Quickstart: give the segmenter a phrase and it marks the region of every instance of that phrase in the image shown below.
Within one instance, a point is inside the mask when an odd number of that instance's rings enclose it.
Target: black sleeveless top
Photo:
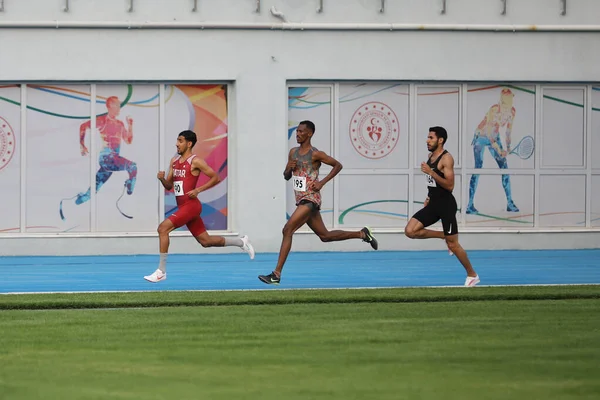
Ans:
[[[430,198],[441,198],[449,196],[452,192],[438,185],[434,178],[427,174],[425,174],[428,188],[428,195]],[[440,156],[436,160],[432,161],[430,157],[427,164],[433,171],[441,177],[445,179],[445,175],[438,169],[438,165],[441,158],[449,151],[444,150]]]

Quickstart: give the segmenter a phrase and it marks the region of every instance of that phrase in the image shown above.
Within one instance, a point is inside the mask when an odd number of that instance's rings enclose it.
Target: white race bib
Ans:
[[[293,182],[293,186],[295,191],[304,192],[306,191],[306,177],[302,176],[293,176],[292,178]]]
[[[427,185],[429,187],[437,187],[437,184],[434,178],[431,176],[427,174],[425,174]]]
[[[184,195],[183,186],[183,181],[174,181],[173,186],[175,196],[180,196]]]

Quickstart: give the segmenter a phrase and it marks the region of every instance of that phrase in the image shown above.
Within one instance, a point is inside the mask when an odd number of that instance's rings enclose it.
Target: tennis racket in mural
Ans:
[[[529,159],[533,155],[534,149],[534,140],[532,136],[525,136],[509,154],[514,154],[524,160]]]

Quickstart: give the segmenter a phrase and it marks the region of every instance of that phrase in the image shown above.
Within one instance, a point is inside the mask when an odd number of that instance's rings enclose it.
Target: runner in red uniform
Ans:
[[[232,238],[227,238],[220,236],[210,236],[206,230],[204,223],[201,217],[202,205],[198,198],[198,194],[218,184],[220,180],[217,174],[205,161],[192,153],[192,149],[198,139],[193,131],[187,130],[180,133],[177,139],[177,152],[179,156],[172,159],[171,164],[171,170],[165,180],[165,171],[161,171],[156,175],[166,190],[174,190],[178,210],[162,222],[158,227],[160,251],[159,268],[152,274],[143,278],[154,283],[166,280],[166,262],[169,245],[169,233],[178,228],[185,225],[200,244],[204,247],[212,247],[235,246],[240,248],[254,259],[254,250],[247,236]],[[201,187],[196,187],[201,172],[211,179]]]

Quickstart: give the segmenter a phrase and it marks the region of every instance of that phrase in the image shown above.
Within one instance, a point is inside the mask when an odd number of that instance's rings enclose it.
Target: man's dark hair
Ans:
[[[435,126],[435,127],[428,128],[430,132],[434,132],[437,138],[442,138],[443,140],[443,142],[441,143],[445,144],[447,140],[447,136],[448,138],[447,132],[445,128],[439,126]]]
[[[314,133],[315,131],[315,125],[312,121],[306,120],[299,122],[299,125],[304,125],[310,130]]]
[[[191,142],[192,144],[192,146],[193,148],[197,141],[197,137],[196,135],[193,131],[189,130],[184,130],[186,131],[182,131],[178,136],[182,136],[185,140]]]

